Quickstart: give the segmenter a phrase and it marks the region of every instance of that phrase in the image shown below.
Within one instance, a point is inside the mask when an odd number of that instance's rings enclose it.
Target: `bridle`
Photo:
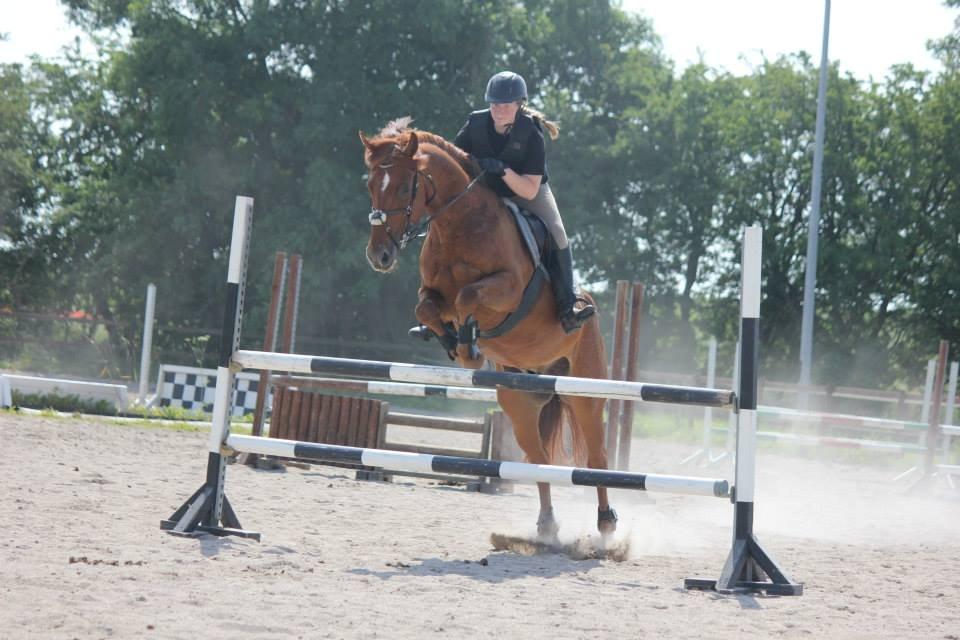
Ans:
[[[409,169],[413,175],[413,181],[410,200],[405,207],[395,208],[386,210],[372,207],[368,217],[371,226],[384,226],[384,231],[400,252],[412,239],[426,235],[432,220],[437,217],[470,191],[484,173],[482,171],[469,183],[465,189],[435,212],[426,214],[417,224],[411,223],[415,203],[418,193],[420,175],[428,182],[432,188],[433,193],[425,199],[424,205],[425,209],[434,199],[437,193],[437,188],[431,175],[417,168]],[[386,223],[389,217],[401,214],[405,216],[403,232],[398,242]],[[377,165],[378,170],[392,168],[394,163]]]

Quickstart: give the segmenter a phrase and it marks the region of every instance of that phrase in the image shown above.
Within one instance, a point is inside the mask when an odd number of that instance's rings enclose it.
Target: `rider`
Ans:
[[[548,182],[543,131],[545,127],[552,140],[557,138],[558,126],[525,104],[528,97],[525,80],[518,74],[506,70],[493,75],[487,84],[485,99],[491,108],[473,112],[455,138],[456,145],[476,158],[478,165],[487,173],[487,184],[498,196],[509,198],[519,206],[533,213],[545,223],[555,244],[553,256],[548,265],[560,320],[566,334],[576,331],[596,312],[594,307],[576,295],[573,285],[573,272],[571,251],[557,205]],[[574,309],[578,300],[583,303],[580,309]]]

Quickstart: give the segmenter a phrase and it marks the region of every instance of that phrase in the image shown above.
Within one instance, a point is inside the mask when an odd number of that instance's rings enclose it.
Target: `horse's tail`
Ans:
[[[562,403],[558,395],[554,395],[546,405],[541,409],[539,420],[539,433],[550,464],[572,464],[576,466],[586,466],[588,457],[588,450],[580,428],[576,421],[575,415],[566,404]],[[563,428],[564,421],[570,426],[572,452],[567,452],[564,446]]]

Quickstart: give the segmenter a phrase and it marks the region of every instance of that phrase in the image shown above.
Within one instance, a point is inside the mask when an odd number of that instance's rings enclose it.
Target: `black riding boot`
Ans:
[[[563,249],[555,249],[551,261],[550,275],[553,290],[557,304],[558,315],[564,330],[568,334],[577,330],[591,317],[595,314],[595,307],[587,302],[577,311],[574,307],[578,299],[573,287],[573,277],[572,256],[570,246]]]

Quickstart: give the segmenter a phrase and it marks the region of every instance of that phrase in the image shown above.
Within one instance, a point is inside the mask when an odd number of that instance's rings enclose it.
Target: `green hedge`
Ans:
[[[74,394],[66,395],[54,393],[35,394],[25,393],[13,390],[12,399],[14,406],[44,410],[53,410],[63,412],[114,416],[119,414],[118,410],[112,402],[105,400],[84,399]]]

